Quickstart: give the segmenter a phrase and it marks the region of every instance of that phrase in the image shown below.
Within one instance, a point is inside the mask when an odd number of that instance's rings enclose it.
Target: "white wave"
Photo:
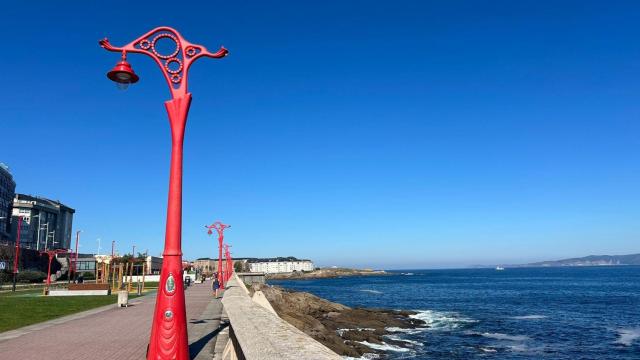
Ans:
[[[513,351],[521,352],[525,352],[529,351],[528,347],[524,344],[522,343],[517,344],[508,346],[509,349]]]
[[[618,334],[618,338],[615,342],[616,344],[620,344],[626,346],[631,346],[633,342],[640,338],[640,328],[632,328],[630,329],[619,329],[617,330]]]
[[[468,335],[480,336],[497,340],[515,341],[526,341],[530,339],[528,336],[522,335],[511,335],[499,333],[492,333],[486,332],[480,333],[478,332],[468,331],[464,333]]]
[[[361,358],[356,358],[347,356],[343,356],[342,359],[345,360],[370,360],[379,359],[382,357],[378,354],[372,353],[364,353]]]
[[[431,310],[423,310],[421,311],[417,311],[417,314],[411,315],[409,317],[424,321],[430,330],[444,330],[446,331],[455,329],[466,324],[478,322],[476,320],[465,317],[455,312],[442,312]]]
[[[380,344],[370,343],[366,341],[361,341],[357,342],[368,347],[374,349],[382,351],[406,352],[412,351],[409,349],[384,343]]]
[[[493,353],[497,352],[497,350],[492,348],[488,348],[480,347],[479,349],[484,352]]]
[[[375,329],[373,328],[339,328],[337,329],[336,330],[336,334],[337,332],[338,336],[342,336],[345,332],[350,331],[375,331]]]
[[[547,318],[547,316],[543,315],[525,315],[523,316],[516,316],[510,317],[511,319],[522,320],[537,320]]]
[[[377,290],[366,289],[362,289],[359,291],[364,292],[366,292],[376,294],[382,294],[382,292]]]
[[[412,328],[406,328],[392,327],[388,327],[384,330],[391,332],[397,332],[409,334],[417,334],[428,330],[430,329],[426,327]]]
[[[398,336],[394,335],[385,335],[385,337],[391,340],[405,342],[411,344],[415,346],[423,346],[424,344],[420,342],[412,340],[402,338]]]

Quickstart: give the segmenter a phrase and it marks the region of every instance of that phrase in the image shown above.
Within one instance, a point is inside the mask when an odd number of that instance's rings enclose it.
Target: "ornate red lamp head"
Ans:
[[[107,73],[107,77],[111,80],[115,82],[119,89],[123,90],[127,89],[129,85],[135,83],[139,81],[139,77],[135,73],[132,67],[126,60],[126,53],[124,50],[122,53],[122,60],[116,64],[112,70]]]

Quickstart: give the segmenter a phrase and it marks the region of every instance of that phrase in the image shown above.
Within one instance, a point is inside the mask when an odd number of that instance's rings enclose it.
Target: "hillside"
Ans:
[[[630,254],[628,255],[593,255],[577,258],[573,258],[551,261],[546,261],[527,264],[524,266],[543,266],[547,267],[568,266],[601,266],[624,265],[640,265],[640,254]]]

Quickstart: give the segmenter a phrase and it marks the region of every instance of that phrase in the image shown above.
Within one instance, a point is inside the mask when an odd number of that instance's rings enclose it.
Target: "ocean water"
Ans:
[[[391,338],[406,342],[408,350],[388,345],[374,345],[385,351],[388,359],[640,359],[640,266],[623,267],[509,268],[501,272],[491,269],[429,270],[405,270],[392,276],[354,277],[332,279],[272,281],[268,282],[292,289],[309,292],[321,297],[353,307],[371,307],[416,310],[419,318],[427,321],[427,328],[408,330],[396,329]]]

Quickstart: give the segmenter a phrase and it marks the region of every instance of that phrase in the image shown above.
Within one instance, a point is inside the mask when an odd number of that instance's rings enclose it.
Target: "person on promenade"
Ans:
[[[219,282],[217,278],[218,277],[214,277],[213,284],[213,291],[214,289],[215,298],[218,298],[219,296],[220,283]]]

